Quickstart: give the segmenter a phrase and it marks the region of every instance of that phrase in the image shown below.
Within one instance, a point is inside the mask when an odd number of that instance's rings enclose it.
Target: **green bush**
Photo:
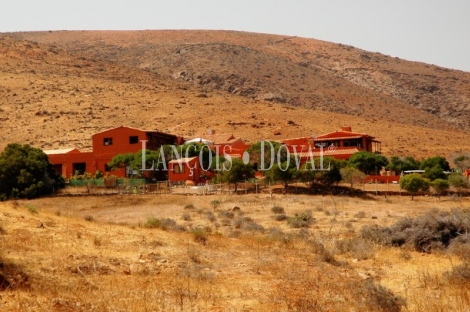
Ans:
[[[160,219],[159,219],[155,217],[149,217],[144,224],[144,227],[149,228],[161,228],[161,223]]]
[[[35,198],[41,196],[52,194],[53,190],[65,186],[64,179],[57,173],[49,162],[47,155],[40,149],[34,148],[29,145],[9,144],[0,155],[0,200],[15,198]]]

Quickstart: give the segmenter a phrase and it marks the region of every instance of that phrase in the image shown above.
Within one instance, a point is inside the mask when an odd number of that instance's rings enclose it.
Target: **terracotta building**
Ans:
[[[351,127],[347,126],[338,131],[331,132],[317,137],[292,139],[282,141],[288,148],[291,153],[295,152],[300,156],[301,160],[306,160],[312,157],[317,158],[321,155],[341,159],[347,160],[354,154],[358,152],[365,151],[376,153],[381,153],[381,143],[373,137],[367,134],[363,133],[352,132]]]
[[[177,145],[183,143],[183,139],[171,134],[164,133],[154,130],[142,130],[134,128],[121,126],[116,128],[109,129],[92,135],[92,152],[81,152],[77,149],[70,149],[48,150],[45,151],[54,167],[62,176],[69,178],[76,172],[82,174],[86,172],[93,176],[97,169],[105,173],[110,171],[107,165],[113,157],[119,154],[131,153],[135,153],[143,149],[142,141],[146,141],[146,149],[153,150],[158,150],[161,145],[170,144]],[[125,169],[112,171],[112,174],[123,178],[126,174]]]
[[[183,182],[191,181],[196,185],[200,180],[201,167],[200,166],[199,157],[195,156],[196,157],[185,158],[181,158],[178,160],[173,160],[169,161],[168,166],[168,180],[172,182],[179,182],[179,181]]]

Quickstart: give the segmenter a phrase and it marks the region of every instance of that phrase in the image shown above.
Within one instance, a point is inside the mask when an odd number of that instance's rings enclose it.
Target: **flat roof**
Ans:
[[[43,150],[43,152],[47,155],[67,154],[68,153],[77,150],[75,151],[79,152],[79,150],[75,148],[66,148],[62,149],[46,150]]]

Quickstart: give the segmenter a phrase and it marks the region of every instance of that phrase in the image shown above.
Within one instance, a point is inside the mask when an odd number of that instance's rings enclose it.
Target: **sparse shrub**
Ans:
[[[0,235],[5,235],[7,233],[2,224],[0,224]]]
[[[226,218],[230,219],[234,218],[234,213],[230,211],[220,211],[218,214],[218,216],[222,218]]]
[[[191,221],[191,215],[189,213],[185,213],[182,215],[182,219],[185,221]]]
[[[438,251],[447,248],[454,240],[470,230],[470,211],[455,209],[451,211],[441,211],[437,209],[433,209],[427,213],[413,219],[409,218],[402,218],[390,227],[370,226],[363,227],[361,231],[361,237],[374,242],[387,245],[398,246],[406,245],[410,246],[416,250],[422,252]]]
[[[186,204],[184,207],[185,210],[188,210],[195,209],[195,206],[192,204]]]
[[[82,236],[82,234],[79,230],[76,234],[78,239],[80,239]]]
[[[236,218],[238,219],[234,220],[233,226],[237,229],[240,229],[243,222],[243,218]]]
[[[31,214],[38,214],[38,211],[37,210],[33,205],[30,204],[26,205],[26,206],[28,210]]]
[[[406,301],[401,297],[396,295],[392,292],[386,288],[380,285],[376,284],[371,280],[368,279],[363,282],[363,285],[358,285],[352,288],[357,294],[358,298],[363,298],[369,307],[373,310],[389,312],[402,311],[402,306],[406,306]]]
[[[364,218],[366,217],[366,213],[363,211],[361,211],[357,213],[353,216],[356,218]]]
[[[333,264],[337,264],[337,262],[335,258],[333,253],[328,250],[324,245],[324,244],[320,242],[317,240],[311,240],[309,245],[312,250],[312,252],[318,255],[319,259],[322,261]]]
[[[289,217],[287,220],[288,225],[293,228],[298,228],[309,227],[313,220],[311,213],[311,211],[306,211],[303,213],[297,213],[293,216]]]
[[[455,266],[449,271],[444,274],[445,277],[453,284],[466,284],[470,285],[470,263],[466,263],[459,265]]]
[[[245,218],[237,218],[234,222],[234,227],[237,229],[241,229],[247,231],[256,231],[263,232],[265,228],[255,222],[252,218],[248,217],[243,217]]]
[[[194,263],[198,264],[202,264],[204,261],[201,256],[197,249],[193,246],[190,246],[188,249],[188,256],[191,260]]]
[[[212,200],[210,203],[213,209],[215,210],[219,207],[221,202],[218,200]]]
[[[157,218],[152,216],[152,217],[147,218],[146,222],[144,223],[144,227],[149,228],[161,228],[161,223],[160,219]]]
[[[411,260],[412,256],[411,256],[410,252],[406,251],[407,250],[402,250],[399,255],[400,258],[406,261],[407,261]]]
[[[61,211],[60,210],[56,210],[55,213],[56,216],[61,216]]]
[[[85,220],[90,222],[94,220],[93,216],[91,215],[85,215],[84,218]]]
[[[283,214],[277,214],[279,215],[275,215],[273,216],[274,220],[279,221],[284,221],[288,219],[287,215]]]
[[[463,261],[468,262],[470,263],[470,235],[468,234],[464,234],[466,235],[461,235],[457,237],[449,244],[448,251],[449,253],[454,254],[460,257]]]
[[[206,218],[211,222],[217,221],[216,220],[217,218],[216,217],[212,212],[208,211],[207,213],[206,211]]]
[[[206,231],[200,228],[197,228],[192,230],[193,237],[195,242],[197,242],[201,244],[206,245],[208,239]]]
[[[331,214],[332,213],[328,210],[325,210],[324,212],[326,216],[330,216]]]
[[[284,208],[280,206],[276,206],[278,205],[274,206],[271,209],[272,213],[279,214],[284,214],[285,212]]]
[[[243,222],[241,226],[241,229],[245,231],[253,231],[262,232],[264,231],[264,227],[253,221],[249,221],[247,222]]]
[[[373,247],[371,243],[360,238],[350,238],[352,239],[335,240],[335,248],[340,254],[349,253],[351,254],[351,256],[359,260],[365,260],[373,257],[374,253],[373,251]]]
[[[161,220],[161,229],[165,231],[175,231],[180,232],[185,231],[185,228],[182,226],[177,224],[176,221],[170,218],[166,218]]]
[[[231,220],[229,219],[221,219],[221,221],[220,221],[222,226],[230,226],[231,224]]]
[[[276,227],[272,227],[268,229],[266,237],[267,239],[275,241],[279,241],[285,245],[289,245],[293,243],[295,238],[291,235],[285,233],[280,229]]]
[[[102,245],[102,241],[101,237],[95,236],[93,242],[95,246],[100,246]]]

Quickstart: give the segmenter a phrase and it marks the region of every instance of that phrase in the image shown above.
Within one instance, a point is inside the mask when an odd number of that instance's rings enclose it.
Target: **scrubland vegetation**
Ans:
[[[0,275],[0,308],[4,311],[24,310],[88,311],[93,310],[219,311],[467,311],[470,307],[470,239],[468,235],[470,216],[468,199],[455,197],[431,198],[421,197],[411,201],[409,197],[366,198],[316,196],[249,195],[199,196],[157,195],[134,196],[123,196],[75,198],[46,198],[29,201],[12,201],[0,203]]]

